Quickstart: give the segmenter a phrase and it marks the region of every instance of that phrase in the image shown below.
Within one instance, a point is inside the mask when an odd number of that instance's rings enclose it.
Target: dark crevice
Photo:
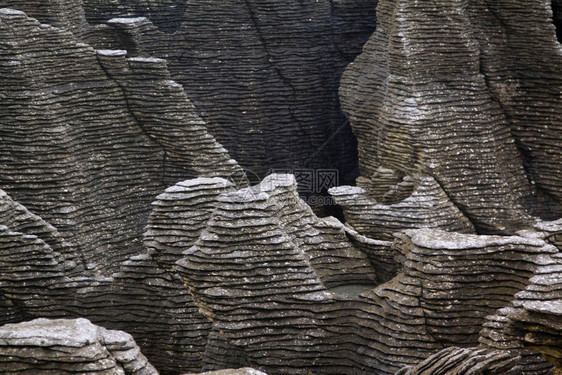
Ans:
[[[552,0],[551,5],[552,10],[553,14],[553,18],[552,20],[554,25],[556,29],[556,34],[558,42],[562,43],[562,0]]]
[[[267,62],[280,78],[283,83],[291,89],[291,98],[294,104],[296,104],[296,95],[297,91],[288,78],[284,76],[278,67],[274,64],[274,60],[268,49],[267,43],[262,33],[258,23],[257,17],[249,1],[250,0],[244,0],[245,5],[247,7],[250,19],[256,31],[259,40],[265,54]],[[309,142],[311,149],[315,149],[317,147],[313,144],[310,136],[294,112],[293,106],[289,104],[289,113],[291,118],[298,127]]]

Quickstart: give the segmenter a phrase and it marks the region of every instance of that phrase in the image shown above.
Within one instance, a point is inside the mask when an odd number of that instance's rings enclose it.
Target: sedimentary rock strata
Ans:
[[[14,374],[31,373],[36,374],[71,373],[93,373],[103,375],[157,375],[158,371],[148,362],[131,336],[125,332],[106,329],[95,325],[83,318],[71,320],[67,319],[52,320],[46,319],[38,319],[27,322],[7,325],[0,327],[0,371],[4,374]]]
[[[163,26],[150,12],[172,4],[169,0],[118,4],[119,12],[110,15],[112,4],[86,0],[87,15],[107,25],[88,26],[79,1],[18,2],[0,0],[0,5],[19,9],[0,9],[0,221],[0,325],[0,365],[10,371],[51,366],[52,371],[154,374],[148,359],[163,375],[248,366],[276,374],[375,374],[470,373],[544,375],[561,363],[560,323],[562,222],[536,219],[560,216],[560,49],[555,40],[549,4],[543,1],[510,2],[381,0],[378,11],[380,26],[338,84],[342,68],[355,58],[374,26],[373,0],[179,2],[172,22]],[[337,87],[359,143],[361,174],[356,186],[335,187],[329,191],[343,209],[347,223],[317,216],[300,196],[295,176],[277,173],[264,177],[270,169],[339,169],[339,183],[352,182],[356,175],[353,143],[336,94]],[[38,318],[87,318],[104,329],[83,320],[19,322]],[[329,186],[313,180],[308,193],[322,194]],[[250,186],[242,168],[231,156],[253,171]],[[29,339],[30,329],[42,334]]]
[[[177,203],[168,204],[178,213],[178,206],[187,220],[194,213],[193,221],[179,224],[179,230],[188,232],[183,236],[179,232],[176,241],[180,244],[158,242],[153,245],[157,250],[155,257],[165,257],[174,247],[187,249],[190,242],[195,246],[188,251],[201,259],[192,261],[200,263],[199,271],[202,277],[216,267],[212,263],[220,260],[220,254],[237,262],[245,258],[248,263],[254,258],[260,262],[260,254],[278,253],[280,263],[285,255],[301,264],[296,269],[302,268],[302,274],[295,274],[296,278],[302,277],[304,285],[307,279],[319,277],[324,285],[330,287],[348,283],[369,283],[375,281],[375,274],[366,256],[352,246],[340,224],[317,218],[309,207],[298,196],[295,179],[292,175],[277,175],[273,174],[264,179],[261,184],[235,192],[225,192],[217,196],[217,185],[224,190],[229,186],[226,181],[213,180],[214,186],[208,180],[198,180],[178,184],[160,199],[176,199]],[[178,221],[168,219],[174,212],[170,210],[162,222],[148,221],[147,242],[158,227],[165,233],[173,234]],[[274,268],[247,263],[246,268],[269,269],[274,273]],[[182,259],[176,255],[168,255],[168,259]],[[156,212],[167,209],[158,204]],[[209,207],[215,208],[210,215]],[[256,252],[247,252],[250,247]],[[190,273],[189,278],[197,275]],[[265,283],[263,288],[270,288]],[[169,242],[174,242],[173,236]]]
[[[6,309],[2,315],[2,323],[16,322],[31,317],[86,317],[109,328],[124,329],[133,335],[152,361],[164,372],[187,371],[199,369],[209,323],[200,315],[182,281],[168,274],[150,258],[142,243],[142,234],[151,209],[150,202],[170,184],[201,174],[229,177],[243,185],[245,180],[243,170],[206,131],[204,122],[196,115],[182,88],[171,80],[164,61],[157,59],[127,58],[125,51],[96,51],[86,44],[79,42],[75,34],[63,29],[41,24],[19,11],[4,9],[0,11],[2,36],[1,65],[3,79],[1,83],[2,106],[0,184],[9,196],[3,192],[0,200],[2,227],[2,250],[7,261],[2,266],[2,304]]]
[[[120,0],[116,1],[94,0],[82,0],[84,12],[88,22],[94,25],[104,23],[110,19],[117,17],[128,17],[132,18],[141,16],[149,18],[153,23],[163,31],[167,33],[172,33],[179,27],[182,21],[188,1],[186,0],[150,0],[136,1]]]
[[[551,4],[556,5],[556,1],[523,1],[515,3],[506,0],[496,2],[472,1],[467,8],[469,17],[480,52],[480,68],[493,99],[501,108],[518,150],[522,156],[527,178],[536,189],[538,197],[536,204],[538,212],[546,216],[553,215],[560,217],[559,205],[562,201],[562,161],[560,145],[562,138],[562,98],[560,94],[562,86],[562,56],[553,25]]]
[[[339,77],[344,67],[358,54],[363,43],[374,30],[375,22],[374,11],[376,0],[303,2],[293,1],[281,3],[274,1],[224,1],[219,3],[210,1],[187,2],[181,25],[173,35],[165,35],[146,19],[139,18],[133,23],[121,18],[107,22],[121,35],[123,47],[133,54],[166,58],[174,80],[182,84],[201,115],[209,125],[211,132],[243,167],[252,171],[261,179],[272,169],[283,170],[326,168],[340,169],[340,180],[351,182],[356,177],[354,148],[354,140],[349,127],[339,108],[337,89]]]
[[[201,173],[228,176],[243,173],[238,166],[205,130],[203,121],[195,115],[181,87],[170,81],[163,60],[126,60],[124,52],[102,52],[98,54],[89,46],[79,42],[72,33],[39,23],[20,12],[3,9],[1,33],[4,41],[1,90],[3,97],[1,136],[4,144],[0,152],[0,185],[16,200],[57,228],[63,237],[78,246],[90,268],[116,265],[128,255],[138,253],[141,245],[139,239],[153,198],[168,185],[184,177],[195,177]],[[150,115],[146,115],[141,109],[150,109]]]
[[[464,233],[474,233],[474,226],[451,201],[433,177],[423,176],[417,176],[413,178],[406,176],[401,182],[390,188],[385,196],[380,198],[382,202],[388,201],[392,194],[400,196],[393,205],[381,203],[371,197],[367,190],[360,187],[343,186],[330,189],[329,193],[333,196],[336,202],[343,207],[346,220],[357,232],[370,238],[389,241],[393,239],[393,233],[402,230],[426,227]],[[406,194],[396,192],[401,189]]]
[[[553,255],[549,263],[538,268],[534,277],[530,279],[530,285],[522,291],[516,294],[516,298],[511,304],[511,308],[507,313],[504,331],[506,336],[519,341],[524,348],[540,353],[547,360],[555,366],[555,373],[560,373],[562,369],[562,348],[561,333],[562,327],[561,323],[562,307],[562,283],[561,279],[562,265],[562,257],[558,253]]]
[[[521,373],[521,367],[517,366],[519,358],[511,356],[508,352],[496,352],[484,349],[466,349],[449,347],[433,355],[419,364],[409,368],[405,368],[397,372],[396,375],[406,375],[439,374],[444,373],[452,375],[458,374],[475,375],[490,375],[495,374],[500,375],[516,375]]]
[[[529,224],[529,214],[547,214],[558,211],[559,162],[560,125],[560,52],[548,23],[546,2],[517,3],[447,2],[380,1],[377,9],[378,29],[365,46],[364,51],[345,71],[340,89],[342,105],[358,138],[361,174],[370,179],[381,166],[406,174],[427,173],[435,179],[458,208],[474,223],[478,230],[486,232],[513,232],[518,226]],[[509,92],[506,98],[497,99],[502,86]],[[522,16],[525,20],[523,29],[514,26]]]
[[[537,267],[559,250],[539,238],[490,236],[454,233],[428,229],[404,231],[393,244],[401,263],[399,274],[390,281],[354,297],[337,289],[327,290],[306,257],[287,241],[276,214],[276,207],[266,189],[247,188],[219,196],[216,208],[199,238],[177,263],[179,273],[193,292],[196,303],[214,323],[204,361],[208,369],[237,365],[257,366],[273,373],[304,373],[311,369],[325,373],[338,373],[360,369],[377,373],[393,373],[405,364],[416,364],[444,346],[464,345],[477,346],[484,318],[510,302],[514,294],[525,288]],[[490,368],[502,368],[520,354],[508,352],[489,354],[499,362],[490,361]],[[287,353],[298,353],[304,347],[309,348],[303,355],[292,354],[296,365],[288,366],[276,361]],[[220,350],[237,353],[238,363],[224,363],[220,356]],[[326,363],[348,351],[356,351],[332,369],[328,369]],[[474,357],[488,358],[484,352],[475,352]],[[330,348],[322,345],[332,343]]]

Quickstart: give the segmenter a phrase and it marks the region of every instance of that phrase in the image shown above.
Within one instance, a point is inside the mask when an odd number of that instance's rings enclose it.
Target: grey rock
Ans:
[[[355,141],[349,126],[339,107],[338,88],[339,79],[344,67],[359,53],[364,42],[374,30],[376,19],[374,13],[377,0],[345,0],[310,2],[293,1],[281,3],[274,1],[206,1],[186,2],[181,24],[173,34],[167,34],[159,30],[146,18],[130,22],[121,17],[106,21],[121,39],[121,48],[127,49],[130,55],[161,57],[167,60],[172,77],[183,86],[200,114],[209,126],[210,131],[241,165],[255,174],[254,184],[274,170],[283,171],[301,169],[335,169],[340,171],[340,180],[350,184],[356,176],[356,156],[353,151]],[[146,15],[143,11],[135,15]]]
[[[431,356],[417,365],[408,368],[404,368],[397,372],[396,375],[409,375],[438,374],[445,373],[451,375],[459,374],[474,375],[490,375],[494,374],[501,375],[517,375],[522,373],[521,367],[517,365],[521,358],[512,356],[507,352],[493,351],[485,349],[463,348],[449,347]]]
[[[198,374],[205,375],[267,375],[266,373],[250,368],[241,368],[239,369],[231,369],[212,371],[200,373]],[[183,374],[186,375],[195,375],[195,373],[191,374]]]
[[[560,170],[559,144],[561,139],[560,92],[561,76],[559,47],[553,33],[547,2],[518,2],[503,1],[491,3],[481,1],[441,2],[389,1],[379,1],[377,10],[378,28],[365,46],[362,54],[347,67],[342,77],[340,91],[342,106],[358,139],[361,174],[367,179],[376,178],[379,168],[391,169],[403,175],[428,174],[436,180],[450,199],[482,233],[511,233],[532,223],[531,214],[549,218],[560,214]]]
[[[157,370],[148,362],[131,336],[125,332],[110,330],[97,326],[85,319],[52,319],[37,319],[27,322],[15,324],[10,324],[0,327],[0,370],[4,374],[13,374],[30,373],[39,374],[66,373],[80,373],[93,372],[106,375],[158,375]]]

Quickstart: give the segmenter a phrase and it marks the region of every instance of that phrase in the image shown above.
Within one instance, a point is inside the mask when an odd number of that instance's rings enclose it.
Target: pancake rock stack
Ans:
[[[84,318],[71,320],[67,319],[54,320],[38,319],[23,323],[6,325],[0,328],[0,371],[4,374],[12,374],[31,373],[36,374],[69,373],[93,373],[103,375],[157,375],[158,371],[148,362],[131,336],[125,332],[110,330],[96,326]]]
[[[562,256],[558,253],[551,256],[550,260],[536,270],[534,277],[530,279],[530,284],[522,291],[516,294],[516,299],[510,304],[509,309],[506,313],[506,318],[504,331],[506,336],[519,341],[523,347],[542,354],[544,358],[554,365],[556,374],[562,373],[562,343],[561,339],[562,329]],[[560,249],[559,241],[562,230],[562,222],[560,221],[540,225],[538,229],[546,229],[545,234],[547,241],[554,238]]]
[[[137,254],[142,246],[138,239],[143,230],[152,199],[172,181],[176,182],[181,177],[196,177],[200,174],[244,175],[241,169],[206,131],[201,119],[189,111],[192,107],[180,87],[170,82],[164,61],[127,61],[123,52],[97,54],[91,47],[77,41],[72,33],[43,25],[16,11],[4,10],[2,14],[2,29],[6,62],[2,67],[3,120],[0,134],[5,145],[0,152],[1,170],[0,184],[12,197],[55,226],[64,237],[79,246],[91,268],[116,265],[128,254]],[[140,110],[140,100],[144,109],[151,109],[149,116]],[[146,97],[149,89],[153,97]],[[107,74],[115,74],[115,80]]]
[[[194,295],[195,302],[212,322],[213,326],[203,361],[207,369],[249,365],[265,369],[271,373],[306,373],[310,370],[333,374],[360,369],[380,374],[392,374],[406,364],[415,364],[444,347],[459,345],[474,347],[478,345],[482,326],[487,317],[510,302],[515,294],[527,286],[536,269],[559,251],[539,237],[507,236],[482,236],[428,229],[406,230],[395,238],[393,246],[401,262],[395,278],[355,297],[327,290],[318,267],[303,249],[295,246],[299,241],[290,241],[290,233],[283,224],[288,222],[276,203],[290,185],[284,177],[272,175],[260,185],[220,195],[206,228],[178,262],[176,268]],[[478,358],[489,360],[490,368],[502,369],[521,360],[520,352],[490,349],[473,353],[468,349],[458,360],[467,366]],[[289,352],[294,353],[292,366],[276,361]],[[523,364],[549,369],[534,357]],[[220,355],[224,352],[232,353],[227,360]],[[346,359],[334,360],[344,353]]]
[[[199,370],[209,324],[199,312],[182,281],[167,272],[152,260],[141,240],[154,198],[171,183],[203,175],[231,177],[242,185],[246,184],[244,172],[206,130],[204,122],[195,113],[181,86],[171,81],[164,61],[150,58],[127,59],[125,51],[96,51],[67,30],[40,23],[18,10],[2,9],[0,15],[2,81],[0,87],[2,102],[0,134],[0,185],[4,189],[0,198],[1,240],[6,262],[2,263],[1,303],[4,308],[0,317],[3,324],[36,317],[86,317],[109,328],[123,329],[131,333],[148,357],[163,372]],[[60,18],[69,10],[67,2],[51,9]],[[34,3],[25,3],[32,10]]]
[[[86,14],[79,0],[20,1],[0,0],[0,17],[0,275],[0,365],[9,371],[42,369],[68,373],[172,374],[246,367],[245,373],[296,374],[507,374],[544,375],[561,369],[561,275],[562,221],[551,221],[561,215],[562,54],[555,37],[556,5],[545,1],[415,0],[380,0],[377,11],[378,27],[353,63],[375,26],[373,0],[269,1],[160,1],[111,3],[85,0]],[[318,217],[298,194],[297,178],[287,173],[267,173],[273,169],[340,169],[340,182],[353,182],[357,174],[352,131],[358,136],[360,176],[356,186],[335,186],[328,191],[342,208],[347,222]],[[177,8],[170,24],[141,17],[171,5]],[[105,25],[89,26],[84,16],[97,21],[108,20]],[[339,108],[338,88],[350,126]]]
[[[517,365],[518,361],[518,357],[513,357],[504,352],[496,352],[484,349],[466,349],[449,347],[433,355],[416,366],[406,367],[397,372],[396,375],[406,375],[439,374],[444,373],[452,375],[460,374],[473,375],[479,375],[483,374],[490,375],[517,375],[521,373],[521,367]]]
[[[557,190],[561,185],[559,145],[562,139],[560,91],[562,72],[559,68],[562,58],[548,13],[549,5],[544,1],[512,4],[509,0],[490,3],[478,1],[439,1],[421,2],[402,0],[380,1],[377,10],[378,28],[365,46],[364,51],[344,72],[340,89],[342,105],[358,138],[361,175],[370,180],[381,167],[409,175],[420,173],[432,176],[452,201],[480,232],[509,234],[531,223],[530,215],[559,215],[560,200]],[[499,87],[505,87],[509,97],[500,99]]]

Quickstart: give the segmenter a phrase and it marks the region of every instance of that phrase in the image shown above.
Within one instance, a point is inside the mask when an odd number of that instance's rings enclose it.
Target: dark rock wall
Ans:
[[[110,23],[123,35],[124,47],[132,53],[166,58],[173,78],[182,84],[202,117],[208,122],[211,132],[240,164],[262,178],[272,169],[292,170],[299,168],[338,168],[341,172],[340,180],[350,183],[356,176],[356,160],[354,138],[344,116],[340,111],[337,90],[342,70],[360,51],[363,42],[375,28],[374,1],[326,1],[314,2],[234,1],[230,2],[199,1],[188,3],[182,25],[174,35],[165,35],[149,24],[140,20],[136,27],[116,21]]]
[[[557,38],[559,42],[562,42],[562,1],[558,0],[552,0],[551,7],[552,5],[553,19],[552,18],[554,26],[555,24],[556,30]]]
[[[143,0],[139,1],[123,0],[82,0],[84,12],[89,23],[93,25],[102,24],[112,18],[119,17],[147,17],[160,29],[165,32],[170,33],[174,32],[180,25],[183,19],[183,14],[187,6],[188,0]]]

